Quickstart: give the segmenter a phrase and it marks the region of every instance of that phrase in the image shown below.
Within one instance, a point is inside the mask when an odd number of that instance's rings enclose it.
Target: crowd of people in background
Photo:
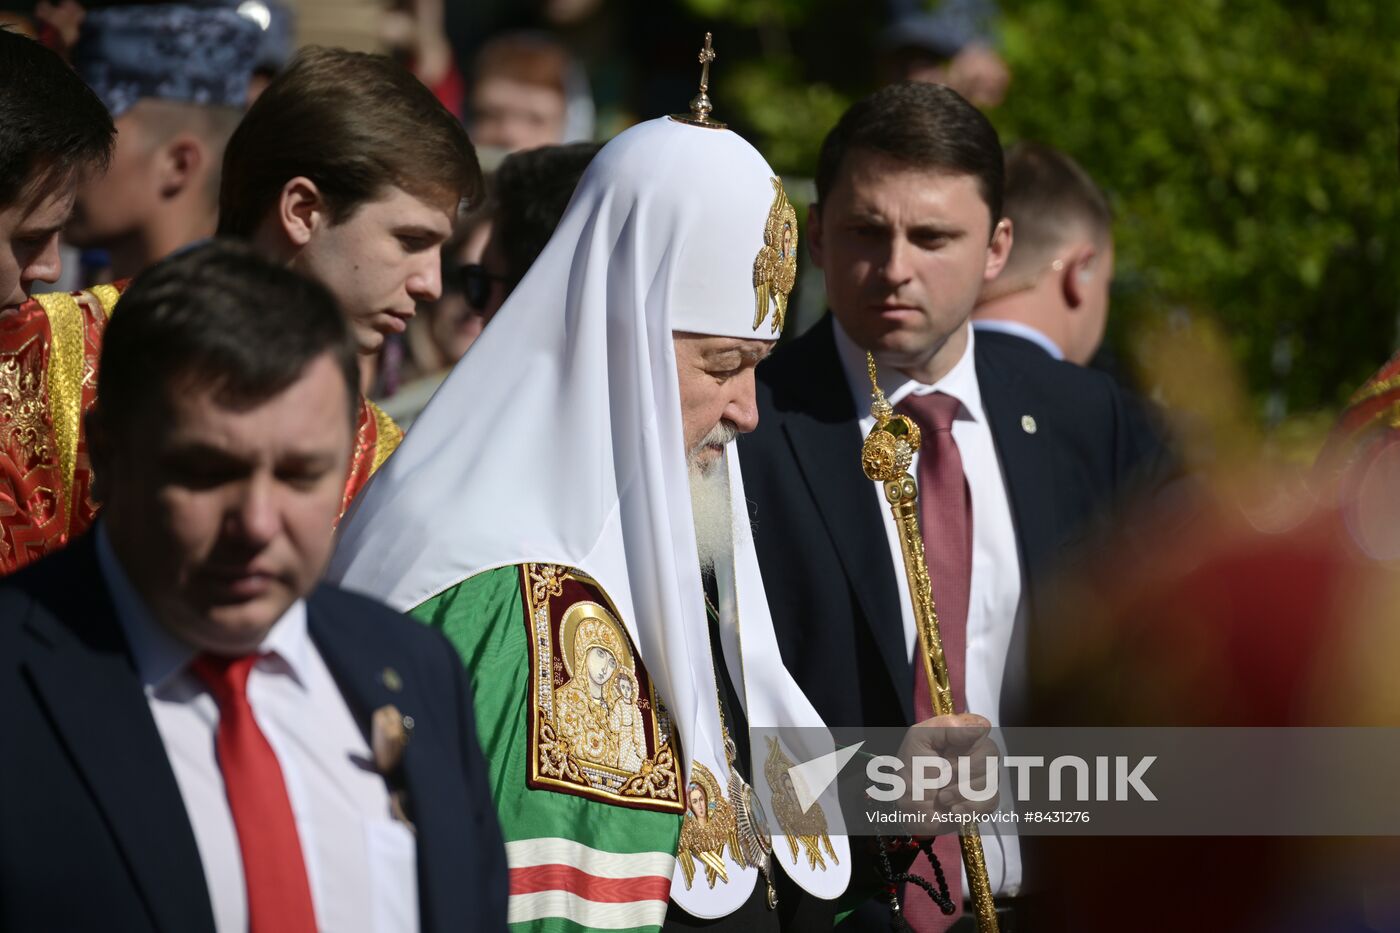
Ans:
[[[892,1],[878,41],[878,87],[840,116],[808,171],[816,194],[801,215],[763,155],[724,124],[722,80],[655,112],[635,112],[607,40],[616,15],[604,2],[554,0],[500,21],[458,61],[443,0],[351,5],[331,15],[315,0],[93,5],[48,0],[0,18],[0,699],[10,715],[0,767],[0,928],[145,930],[674,929],[972,929],[974,904],[955,833],[901,847],[851,838],[792,860],[741,805],[770,751],[748,743],[748,724],[992,728],[1035,725],[1392,725],[1397,704],[1364,657],[1400,551],[1400,379],[1393,361],[1357,391],[1299,495],[1253,470],[1199,412],[1170,411],[1129,387],[1104,349],[1115,269],[1113,200],[1070,154],[1035,140],[1005,146],[984,112],[1017,91],[995,42],[995,0]],[[1289,930],[1277,899],[1321,861],[1306,845],[1126,841],[1092,847],[1004,832],[986,841],[986,871],[1003,931],[1179,929],[1203,908],[1221,929]],[[872,388],[923,442],[910,456],[955,715],[937,715],[897,522],[861,467]],[[1339,848],[1355,876],[1322,878],[1305,912],[1329,929],[1357,929],[1387,865]],[[1157,885],[1171,872],[1227,872],[1263,852],[1246,883],[1162,906]],[[1366,686],[1351,705],[1313,702],[1338,676]],[[800,288],[819,288],[826,314],[794,327]]]

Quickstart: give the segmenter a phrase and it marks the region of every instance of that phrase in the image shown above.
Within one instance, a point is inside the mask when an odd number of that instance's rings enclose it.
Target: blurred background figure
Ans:
[[[129,278],[158,259],[215,233],[219,183],[224,147],[243,113],[263,32],[257,23],[231,9],[172,4],[104,8],[87,12],[72,57],[77,70],[112,112],[118,132],[116,148],[109,171],[82,186],[65,238],[76,247],[105,249],[110,260],[110,278]]]
[[[1103,192],[1075,161],[1052,147],[1023,142],[1010,148],[1006,155],[1004,213],[1013,223],[1013,246],[1006,265],[998,278],[984,286],[972,319],[979,332],[1029,342],[1054,357],[1083,366],[1091,360],[1103,342],[1114,266],[1111,210]]]
[[[74,0],[40,0],[36,3],[11,4],[12,9],[0,10],[0,25],[31,38],[37,39],[44,45],[64,55],[75,43],[86,12],[82,4]]]
[[[1163,386],[1172,416],[1190,421],[1175,433],[1190,440],[1183,452],[1195,468],[1192,481],[1148,504],[1072,563],[1074,572],[1059,579],[1046,624],[1031,640],[1032,703],[1038,725],[1110,727],[1393,727],[1400,722],[1400,689],[1392,671],[1400,651],[1395,554],[1375,551],[1377,525],[1355,524],[1356,517],[1388,519],[1388,538],[1393,547],[1400,475],[1394,455],[1400,433],[1383,413],[1396,411],[1395,365],[1379,373],[1344,416],[1316,478],[1325,482],[1311,489],[1271,454],[1250,422],[1245,384],[1219,333],[1204,329],[1160,335],[1154,342],[1155,380]],[[1274,837],[1041,838],[1037,843],[1044,884],[1063,914],[1040,918],[1037,932],[1177,931],[1195,926],[1262,933],[1400,930],[1399,854],[1394,839],[1320,838],[1282,835]],[[1325,493],[1334,478],[1345,489],[1347,474],[1365,488],[1370,508],[1356,514],[1350,497],[1334,503]],[[1156,898],[1148,893],[1165,879],[1190,896]]]
[[[455,53],[445,31],[443,0],[392,0],[380,21],[380,36],[384,49],[412,71],[434,94],[447,110],[461,118],[464,106],[464,82],[456,61]]]
[[[593,109],[586,78],[579,65],[561,44],[542,33],[519,32],[506,34],[487,42],[479,51],[473,68],[468,111],[468,127],[475,146],[513,152],[593,138]]]
[[[1354,393],[1324,446],[1314,470],[1313,485],[1323,499],[1338,507],[1351,539],[1365,553],[1375,560],[1392,561],[1400,560],[1400,354],[1396,355]]]
[[[228,5],[234,7],[239,14],[253,21],[262,32],[254,57],[253,70],[247,96],[247,106],[251,105],[268,85],[289,63],[295,52],[295,17],[291,6],[280,0],[223,0]]]
[[[996,0],[943,0],[929,13],[928,4],[906,0],[892,0],[892,21],[880,37],[885,84],[912,81],[943,84],[951,87],[976,106],[984,108],[997,106],[1004,100],[1011,80],[1010,69],[992,45],[989,26],[998,13]]]
[[[449,370],[463,356],[532,265],[553,234],[582,175],[601,145],[589,142],[527,150],[506,157],[490,181],[490,191],[482,206],[464,219],[443,251],[443,296],[410,324],[402,345],[388,344],[381,356],[376,398],[397,423],[407,428]]]

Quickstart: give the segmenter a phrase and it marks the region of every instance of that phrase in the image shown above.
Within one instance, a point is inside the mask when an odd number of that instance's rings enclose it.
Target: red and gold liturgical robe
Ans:
[[[126,282],[78,292],[36,295],[14,312],[0,315],[0,576],[14,571],[63,546],[90,527],[100,507],[92,495],[92,475],[83,420],[95,401],[97,368],[104,331]],[[342,512],[402,439],[402,432],[381,409],[362,397],[355,436],[355,445],[342,503]]]

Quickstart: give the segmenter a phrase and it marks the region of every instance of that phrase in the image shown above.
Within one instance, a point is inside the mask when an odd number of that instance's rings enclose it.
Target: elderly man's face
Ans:
[[[773,347],[774,342],[678,333],[674,337],[686,450],[691,461],[705,470],[722,457],[725,442],[737,433],[747,433],[757,426],[758,416],[755,392],[754,369]]]
[[[265,401],[241,405],[219,398],[208,386],[168,387],[164,404],[117,437],[97,416],[90,431],[105,504],[104,518],[116,553],[154,615],[182,641],[200,650],[236,655],[253,649],[288,607],[314,587],[329,560],[352,447],[346,379],[329,353],[314,359],[291,386]]]
[[[857,151],[848,154],[836,184],[810,218],[808,244],[814,261],[824,272],[829,304],[841,326],[860,347],[876,353],[886,363],[903,369],[922,367],[967,320],[983,285],[999,274],[1012,244],[1008,225],[997,226],[995,237],[988,207],[973,176],[920,170],[876,153]]]

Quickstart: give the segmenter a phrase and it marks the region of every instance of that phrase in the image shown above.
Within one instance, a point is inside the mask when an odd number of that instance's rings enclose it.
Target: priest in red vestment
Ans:
[[[91,526],[100,505],[93,496],[93,479],[83,422],[95,399],[96,373],[103,332],[126,282],[71,293],[41,294],[0,316],[0,574],[7,574],[62,546]],[[341,513],[402,439],[402,432],[378,406],[362,396],[350,468],[341,505]]]
[[[440,249],[462,204],[480,189],[480,169],[464,129],[411,74],[387,58],[333,50],[314,50],[303,55],[264,92],[231,139],[222,171],[220,234],[249,240],[258,251],[326,285],[349,319],[364,356],[374,355],[388,334],[403,331],[418,302],[437,299],[440,289]],[[30,282],[57,278],[57,234],[71,207],[77,175],[70,170],[44,207],[51,215],[42,256],[14,274],[6,305],[0,312],[0,573],[8,573],[59,547],[89,526],[97,508],[83,436],[82,415],[92,403],[102,333],[120,294],[119,286],[102,286],[74,295],[43,295],[28,301]],[[362,399],[342,511],[398,444],[403,432],[372,402]],[[94,96],[90,123],[106,120],[104,143],[88,161],[100,166],[110,153],[111,120]],[[0,80],[0,118],[19,108],[19,81]],[[43,74],[41,87],[66,88],[62,73]],[[12,42],[30,41],[6,36],[1,59]],[[45,113],[27,116],[28,123],[43,123]],[[269,309],[269,313],[295,313],[295,309]]]

